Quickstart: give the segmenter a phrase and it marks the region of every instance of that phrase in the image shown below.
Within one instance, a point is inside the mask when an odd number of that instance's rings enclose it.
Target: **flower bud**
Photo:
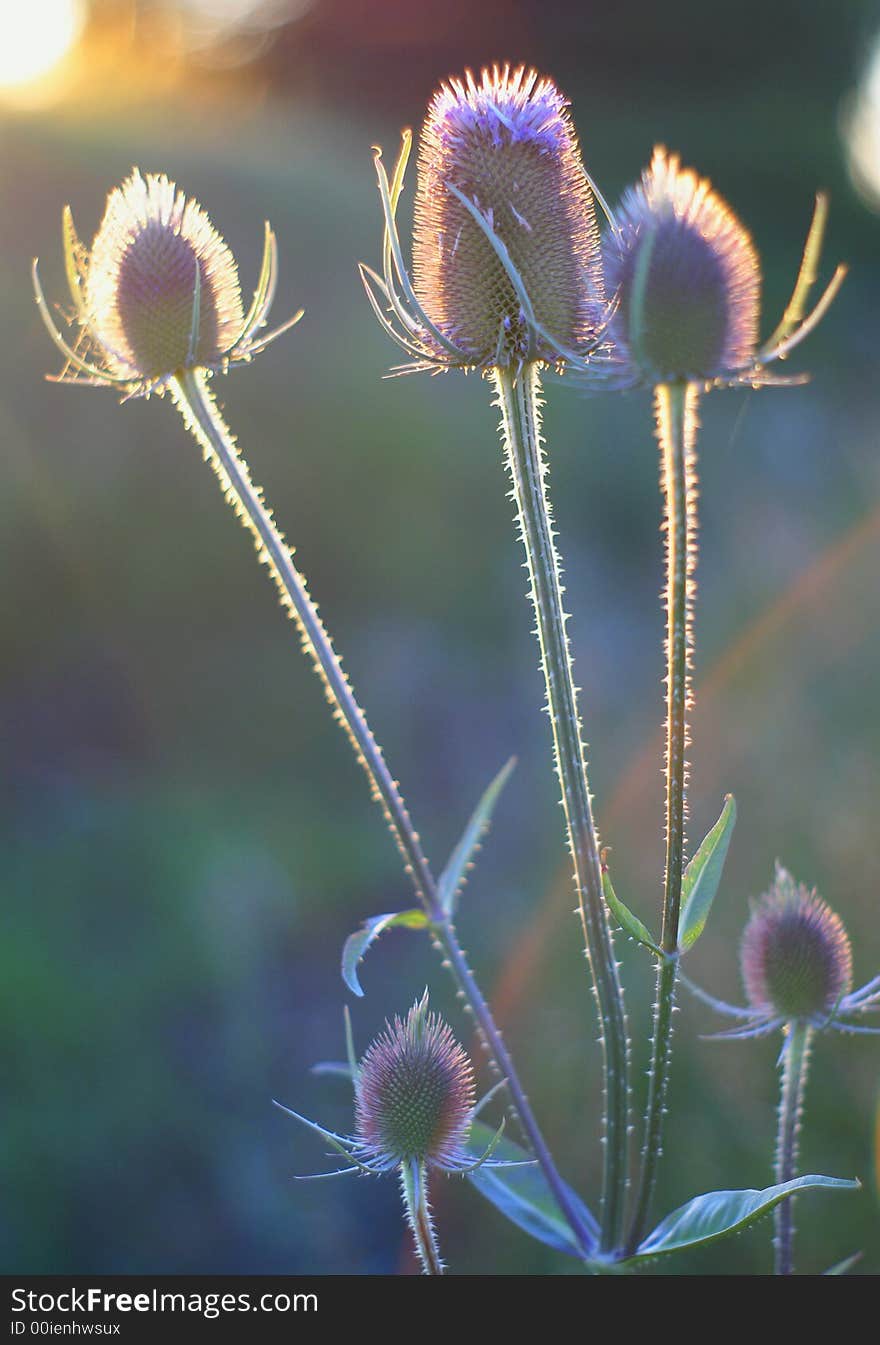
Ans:
[[[357,1136],[366,1151],[386,1166],[411,1160],[440,1166],[458,1159],[460,1146],[468,1133],[474,1101],[474,1078],[471,1062],[439,1015],[429,1013],[427,995],[411,1009],[404,1022],[399,1017],[370,1045],[360,1065],[356,1105]]]
[[[852,957],[850,941],[841,920],[819,896],[794,880],[779,864],[772,888],[759,900],[746,927],[741,944],[741,967],[749,1003],[761,1014],[786,1020],[828,1018],[852,986]]]
[[[244,322],[238,273],[233,255],[197,202],[187,199],[165,175],[141,175],[136,168],[125,182],[110,193],[103,219],[91,250],[84,290],[84,301],[91,337],[101,345],[111,369],[147,383],[168,377],[187,367],[217,367],[240,337]],[[197,331],[193,328],[197,270],[198,274]]]
[[[552,81],[531,70],[498,66],[442,84],[430,105],[420,140],[413,248],[413,283],[417,298],[435,326],[474,365],[488,368],[530,358],[554,361],[560,350],[582,347],[596,330],[597,304],[602,295],[600,257],[593,201],[565,100]],[[485,230],[452,188],[472,204],[505,250],[531,304],[539,334],[529,333],[522,304],[508,272]]]
[[[748,232],[706,179],[680,167],[679,158],[658,147],[639,183],[627,190],[616,213],[616,228],[609,230],[602,245],[608,298],[618,304],[610,329],[620,360],[629,366],[633,379],[654,383],[721,378],[752,365],[757,351],[760,310],[760,268],[757,254]]]

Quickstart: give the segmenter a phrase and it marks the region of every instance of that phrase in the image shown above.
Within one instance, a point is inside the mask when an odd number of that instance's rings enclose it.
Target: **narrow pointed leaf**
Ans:
[[[524,1167],[505,1169],[482,1167],[466,1175],[469,1182],[509,1220],[537,1240],[560,1252],[584,1260],[584,1252],[579,1246],[572,1230],[559,1210],[547,1181],[539,1167],[528,1163],[530,1155],[513,1141],[502,1137],[494,1151],[495,1159],[528,1164]],[[475,1161],[481,1157],[495,1134],[492,1128],[477,1121],[472,1127],[468,1149]],[[598,1225],[593,1215],[581,1199],[571,1188],[567,1188],[569,1197],[581,1220],[588,1237],[595,1239],[598,1234]]]
[[[603,869],[602,877],[603,893],[606,902],[618,923],[626,933],[658,955],[665,956],[646,927],[615,894],[609,873]]]
[[[62,214],[62,229],[66,276],[71,296],[76,307],[78,317],[84,318],[83,287],[85,250],[77,234],[70,206],[66,205]]]
[[[855,1190],[861,1188],[858,1181],[814,1175],[805,1175],[790,1181],[763,1189],[715,1191],[694,1198],[665,1218],[641,1244],[627,1264],[710,1243],[746,1228],[765,1215],[789,1195],[814,1189]]]
[[[467,871],[484,833],[488,827],[498,799],[516,763],[516,758],[512,757],[499,772],[484,792],[446,866],[438,881],[438,895],[442,908],[448,916],[452,917],[459,892],[464,883]]]
[[[719,819],[707,835],[685,870],[682,885],[682,912],[680,925],[679,946],[682,953],[692,947],[703,931],[720,882],[736,817],[736,804],[733,795],[727,795]]]
[[[826,1276],[835,1276],[846,1275],[860,1262],[863,1256],[863,1251],[858,1251],[832,1266],[823,1273]]]
[[[360,984],[357,972],[357,966],[369,948],[387,928],[398,926],[414,929],[421,929],[428,926],[429,920],[425,912],[418,908],[414,908],[400,912],[382,914],[366,920],[362,928],[348,937],[343,948],[341,970],[344,982],[356,996],[362,997],[364,992]]]
[[[359,1081],[359,1069],[354,1044],[354,1039],[350,1013],[347,1004],[343,1010],[347,1065],[349,1076],[356,1091]]]
[[[316,1076],[334,1076],[344,1078],[350,1082],[354,1082],[350,1064],[340,1061],[321,1061],[313,1065],[309,1072]]]

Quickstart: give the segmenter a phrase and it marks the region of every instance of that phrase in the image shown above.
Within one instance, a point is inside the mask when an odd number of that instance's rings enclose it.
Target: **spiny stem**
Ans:
[[[529,365],[517,376],[502,367],[493,372],[493,382],[502,416],[502,431],[530,580],[530,597],[534,608],[554,744],[556,769],[560,784],[586,948],[597,1001],[604,1061],[604,1160],[601,1250],[616,1250],[621,1233],[627,1177],[628,1093],[628,1046],[623,998],[602,891],[601,866],[586,771],[586,761],[563,607],[559,562],[546,483],[547,465],[540,433],[540,379],[536,365]]]
[[[431,919],[433,934],[463,998],[473,1014],[497,1071],[505,1079],[515,1112],[562,1213],[587,1254],[593,1250],[593,1236],[576,1209],[557,1170],[490,1009],[471,972],[453,926],[439,900],[436,883],[401,794],[353,692],[288,545],[278,529],[219,410],[202,371],[186,371],[172,384],[172,394],[186,424],[215,470],[224,493],[240,520],[252,532],[260,559],[265,562],[278,588],[281,602],[297,625],[303,646],[320,677],[335,719],[341,724],[370,783],[372,796],[379,802],[419,901]]]
[[[442,1275],[445,1268],[440,1255],[428,1200],[426,1166],[415,1159],[400,1163],[401,1186],[407,1221],[413,1235],[416,1249],[425,1275]]]
[[[641,1170],[634,1216],[626,1248],[633,1253],[645,1233],[662,1147],[678,964],[678,939],[684,855],[685,794],[687,779],[686,748],[688,744],[687,712],[691,705],[690,675],[692,640],[691,602],[697,553],[697,493],[694,442],[696,437],[698,389],[694,384],[675,383],[656,387],[656,429],[661,452],[661,484],[664,502],[667,578],[665,596],[667,619],[666,652],[666,695],[667,717],[666,750],[666,854],[661,946],[665,955],[658,965],[649,1084],[644,1128]]]
[[[789,1024],[784,1049],[778,1124],[775,1174],[777,1183],[784,1183],[797,1177],[797,1169],[800,1125],[813,1031],[807,1023],[795,1022]],[[774,1213],[774,1272],[778,1275],[793,1275],[794,1197],[789,1197],[776,1207]]]

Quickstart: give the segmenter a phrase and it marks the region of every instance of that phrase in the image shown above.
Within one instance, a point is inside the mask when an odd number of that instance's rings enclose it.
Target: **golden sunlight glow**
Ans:
[[[6,12],[0,37],[0,97],[23,91],[50,75],[74,46],[84,26],[85,16],[84,0],[22,0]]]

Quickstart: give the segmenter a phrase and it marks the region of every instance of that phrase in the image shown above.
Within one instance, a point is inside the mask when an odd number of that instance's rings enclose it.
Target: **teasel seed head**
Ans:
[[[427,994],[409,1010],[406,1020],[396,1018],[370,1046],[360,1063],[356,1103],[356,1131],[363,1153],[383,1166],[412,1161],[443,1167],[457,1162],[470,1126],[474,1103],[474,1075],[470,1060],[440,1016],[429,1012]]]
[[[818,325],[838,293],[847,272],[839,265],[819,300],[808,314],[807,301],[817,276],[828,209],[827,197],[819,192],[792,296],[777,327],[763,344],[759,344],[761,274],[758,255],[749,233],[723,199],[693,171],[681,167],[679,158],[659,146],[639,182],[625,192],[603,240],[602,255],[611,316],[608,330],[613,340],[611,386],[689,382],[708,387],[790,385],[805,382],[805,375],[783,377],[766,372],[769,365],[784,358]]]
[[[840,917],[815,893],[798,882],[779,864],[771,889],[759,900],[746,927],[741,944],[741,966],[747,997],[756,1012],[789,1021],[829,1018],[852,987],[852,953],[849,939]]]
[[[488,370],[534,363],[580,365],[599,345],[607,319],[592,186],[584,168],[566,100],[551,80],[525,67],[498,66],[443,83],[432,99],[420,136],[414,218],[412,279],[403,260],[395,217],[411,141],[410,132],[404,132],[402,152],[390,181],[376,156],[386,227],[383,276],[361,267],[367,292],[382,325],[417,361],[401,371],[458,367]]]
[[[649,381],[710,380],[752,364],[757,349],[760,306],[760,269],[757,253],[748,232],[707,180],[680,166],[679,158],[658,147],[640,181],[626,192],[616,212],[616,227],[606,234],[603,250],[608,294],[616,295],[618,306],[610,328],[621,355]]]
[[[524,357],[529,345],[525,316],[510,277],[482,227],[451,187],[473,202],[507,250],[545,335],[536,342],[535,356],[553,361],[558,345],[576,350],[590,339],[596,323],[596,301],[601,293],[601,271],[594,206],[565,100],[552,81],[532,70],[495,66],[476,79],[471,73],[443,84],[431,102],[420,140],[413,246],[413,278],[416,295],[439,328],[480,366],[512,363]]]
[[[84,296],[94,335],[120,369],[134,369],[143,380],[152,381],[184,367],[211,367],[218,364],[235,341],[244,320],[238,272],[233,255],[198,203],[187,199],[165,175],[143,177],[137,170],[109,195],[104,216],[92,246]],[[197,270],[200,296],[197,328],[193,331],[193,309]]]
[[[160,392],[185,370],[225,371],[231,364],[248,360],[301,318],[301,312],[269,335],[256,336],[267,320],[276,285],[277,248],[271,228],[266,224],[262,267],[251,308],[244,313],[237,266],[230,250],[198,203],[188,198],[165,175],[142,174],[136,167],[122,185],[112,190],[91,249],[86,249],[77,236],[69,207],[63,214],[63,234],[67,277],[74,308],[74,320],[82,330],[72,347],[62,336],[49,313],[35,264],[33,275],[37,303],[50,335],[67,360],[59,381],[118,387],[126,397]]]

